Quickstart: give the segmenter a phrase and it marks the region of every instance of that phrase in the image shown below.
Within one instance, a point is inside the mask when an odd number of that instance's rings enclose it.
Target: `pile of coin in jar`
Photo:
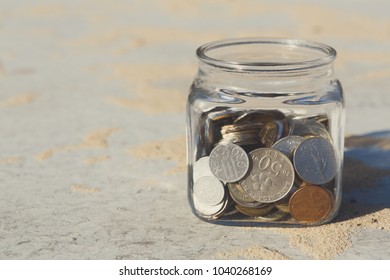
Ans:
[[[288,118],[277,112],[248,112],[240,114],[222,114],[213,120],[210,126],[210,152],[196,160],[193,166],[193,199],[194,207],[199,216],[209,219],[217,219],[224,216],[239,215],[252,219],[266,222],[279,221],[289,221],[294,223],[313,224],[323,221],[331,214],[334,206],[334,177],[336,176],[338,163],[330,135],[327,129],[327,119],[322,116],[302,119],[296,118]]]

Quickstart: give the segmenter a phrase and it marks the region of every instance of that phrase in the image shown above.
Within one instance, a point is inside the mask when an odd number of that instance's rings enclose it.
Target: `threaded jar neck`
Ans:
[[[295,93],[314,92],[326,87],[333,78],[333,62],[336,56],[336,52],[332,47],[319,43],[301,40],[283,39],[243,38],[218,41],[206,44],[197,49],[197,55],[199,59],[199,69],[196,81],[198,85],[204,84],[216,88],[253,91],[260,90],[264,93],[273,93],[282,92],[291,94]]]
[[[333,62],[336,56],[336,51],[331,47],[327,45],[310,41],[290,39],[271,39],[249,38],[232,39],[213,42],[203,45],[197,49],[197,55],[201,62],[207,65],[224,71],[243,72],[259,72],[273,74],[291,72],[303,72],[328,66]]]

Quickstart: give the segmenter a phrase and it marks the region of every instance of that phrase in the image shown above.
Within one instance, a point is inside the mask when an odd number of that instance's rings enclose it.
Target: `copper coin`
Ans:
[[[289,203],[290,212],[293,218],[300,222],[307,223],[313,223],[318,222],[326,218],[332,209],[333,207],[333,197],[331,193],[325,189],[318,186],[310,185],[299,188],[291,197]]]

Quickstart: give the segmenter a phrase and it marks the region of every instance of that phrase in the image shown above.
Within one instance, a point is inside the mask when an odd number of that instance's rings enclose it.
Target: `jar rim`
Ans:
[[[199,60],[211,66],[228,70],[240,72],[270,72],[306,70],[328,65],[332,63],[336,57],[336,50],[328,45],[312,41],[296,39],[268,38],[235,38],[216,41],[204,44],[196,50],[196,54]],[[284,50],[284,56],[293,50],[301,52],[301,56],[308,52],[312,53],[313,58],[307,59],[291,59],[284,57],[285,61],[268,61],[269,57],[265,60],[254,59],[249,61],[228,59],[222,59],[217,56],[210,55],[210,52],[231,48],[243,46],[253,46],[258,47],[256,55],[254,53],[254,58],[261,53],[261,47],[267,46],[276,49],[274,52]]]

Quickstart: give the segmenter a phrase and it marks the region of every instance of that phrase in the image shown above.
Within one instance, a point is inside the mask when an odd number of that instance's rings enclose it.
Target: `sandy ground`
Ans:
[[[267,4],[262,1],[120,1],[2,1],[0,18],[0,259],[390,259],[390,236],[390,22],[388,1],[340,1],[273,1]],[[285,37],[315,40],[331,45],[339,52],[334,68],[344,87],[347,105],[347,120],[343,203],[340,215],[333,223],[318,227],[293,229],[289,228],[229,227],[202,222],[192,214],[186,199],[185,124],[185,100],[197,66],[194,50],[201,44],[219,39],[244,36]]]

